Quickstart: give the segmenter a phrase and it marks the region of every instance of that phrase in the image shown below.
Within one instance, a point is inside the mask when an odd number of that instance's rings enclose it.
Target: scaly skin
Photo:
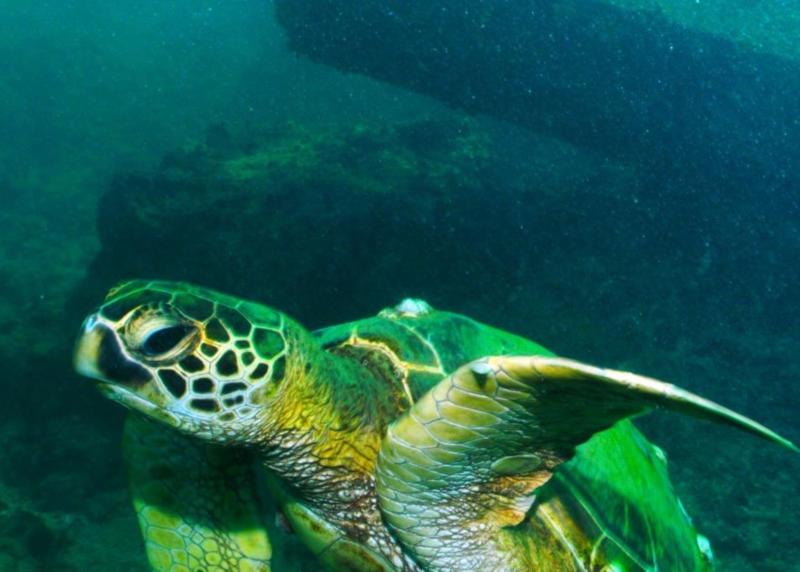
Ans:
[[[457,315],[433,311],[411,300],[378,316],[310,334],[286,316],[266,307],[195,286],[161,282],[130,282],[112,291],[97,313],[86,320],[76,353],[76,364],[110,398],[186,436],[132,419],[126,437],[136,507],[151,563],[155,571],[185,572],[187,563],[210,572],[241,569],[269,570],[271,549],[259,506],[257,475],[246,469],[260,465],[270,492],[308,551],[329,569],[394,572],[453,570],[700,571],[710,566],[702,541],[671,490],[662,456],[629,422],[613,423],[656,405],[730,423],[792,448],[789,443],[759,425],[717,405],[657,381],[558,359],[539,345]],[[157,448],[169,456],[156,462]]]
[[[364,560],[385,569],[416,570],[416,565],[404,555],[402,548],[384,525],[378,508],[374,485],[375,466],[383,435],[389,422],[401,414],[405,400],[402,385],[389,378],[377,383],[370,370],[354,362],[323,351],[307,333],[298,328],[286,330],[292,352],[288,367],[285,387],[269,405],[269,413],[263,417],[257,442],[263,463],[276,478],[270,482],[284,504],[300,501],[303,510],[284,510],[291,523],[308,541],[334,570],[358,560],[360,570]],[[332,528],[334,537],[313,538],[313,525],[322,522]],[[353,556],[342,552],[352,552],[357,544],[363,548]]]
[[[527,510],[510,505],[507,510],[491,510],[491,521],[471,524],[463,492],[450,499],[433,490],[416,509],[412,506],[415,493],[400,500],[399,520],[389,511],[384,516],[405,546],[420,560],[421,555],[412,545],[421,536],[429,546],[446,545],[451,556],[437,549],[437,565],[429,561],[424,569],[437,570],[639,570],[659,564],[663,570],[702,570],[707,568],[707,557],[698,548],[699,535],[683,513],[671,488],[662,457],[629,422],[620,423],[581,446],[576,459],[560,468],[557,478],[537,491],[538,505],[524,518]],[[415,403],[444,391],[438,371],[451,372],[463,363],[491,354],[552,356],[551,352],[537,344],[456,315],[439,312],[429,318],[384,312],[381,316],[324,330],[319,339],[325,347],[370,343],[383,339],[403,341],[394,349],[407,372]],[[384,509],[390,509],[396,490],[408,492],[420,483],[430,483],[429,470],[440,472],[444,482],[456,482],[461,462],[451,453],[443,453],[438,463],[432,448],[419,453],[433,456],[434,464],[416,470],[418,476],[380,493]],[[479,505],[491,506],[510,491],[531,491],[550,478],[536,474],[498,479]],[[471,410],[454,410],[461,423],[470,415],[497,413],[497,404],[476,401],[474,397],[466,403],[454,404]],[[487,438],[487,443],[501,444],[509,438],[501,432]],[[412,516],[426,510],[437,516],[428,520]],[[441,526],[440,522],[459,522],[461,527]],[[392,427],[409,422],[407,415]],[[659,532],[656,539],[648,526]],[[573,556],[580,553],[583,564]],[[436,348],[449,348],[441,354]]]
[[[251,455],[244,450],[205,445],[137,415],[130,415],[126,424],[124,448],[129,471],[133,503],[139,522],[148,558],[155,570],[168,570],[172,572],[192,572],[199,570],[234,572],[268,572],[272,549],[264,527],[264,517],[254,485]],[[228,523],[227,527],[219,528],[217,523]]]
[[[417,570],[416,566],[383,524],[374,491],[375,464],[385,426],[409,405],[403,384],[395,378],[376,379],[372,371],[350,359],[323,351],[309,333],[287,317],[264,307],[200,288],[157,282],[133,282],[114,288],[98,313],[87,319],[77,353],[78,370],[101,381],[97,386],[106,395],[183,433],[223,447],[243,448],[256,455],[271,476],[267,478],[293,527],[320,559],[334,568]],[[137,508],[150,555],[164,553],[150,535],[150,525],[139,502]],[[162,557],[150,560],[156,570],[165,569]],[[164,352],[155,351],[171,345],[172,337],[179,341]],[[214,534],[220,539],[228,538],[224,529]],[[223,529],[240,524],[223,521]]]

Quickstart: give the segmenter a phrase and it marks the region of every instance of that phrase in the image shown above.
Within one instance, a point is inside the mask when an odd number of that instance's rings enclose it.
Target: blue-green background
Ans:
[[[466,313],[533,338],[564,355],[659,376],[708,395],[762,421],[796,441],[800,439],[799,293],[800,229],[797,188],[755,180],[729,193],[726,181],[708,181],[687,192],[679,163],[656,174],[486,117],[467,118],[433,100],[356,75],[343,74],[293,55],[267,0],[102,2],[97,0],[31,2],[0,0],[0,360],[0,570],[146,570],[133,515],[129,508],[118,445],[122,413],[71,372],[68,352],[87,300],[132,269],[159,277],[192,279],[282,305],[311,326],[357,318],[405,295],[427,296],[437,306]],[[283,247],[310,268],[336,257],[339,274],[327,276],[332,284],[367,283],[369,292],[298,284],[293,300],[281,299],[289,289],[263,269],[282,256],[253,244],[245,256],[260,258],[259,273],[233,285],[222,267],[184,254],[169,267],[169,245],[158,253],[143,248],[135,263],[113,256],[125,241],[112,230],[123,227],[136,245],[141,227],[113,217],[126,186],[111,183],[120,173],[152,176],[166,153],[207,143],[207,127],[221,124],[237,136],[257,131],[260,145],[282,137],[334,149],[328,161],[347,169],[376,150],[403,158],[409,153],[446,166],[449,156],[434,146],[460,147],[465,130],[481,139],[479,177],[466,168],[472,161],[456,153],[458,173],[420,184],[394,181],[387,157],[355,170],[358,178],[373,169],[389,191],[377,204],[403,221],[428,213],[426,241],[460,247],[441,256],[445,276],[430,269],[438,259],[423,256],[415,269],[416,242],[395,240],[403,225],[388,230],[377,216],[359,253],[329,251],[318,229],[345,234],[372,221],[345,186],[325,190],[338,209],[315,204],[314,174],[331,175],[314,164],[305,192],[274,215],[283,223],[300,225],[313,239]],[[699,528],[711,538],[723,570],[795,571],[800,556],[798,458],[742,434],[658,413],[641,424],[669,454],[676,487]],[[626,9],[656,10],[688,31],[722,37],[756,53],[800,61],[799,15],[789,1],[667,2],[617,0]],[[237,224],[233,207],[211,232],[227,233],[232,248],[267,235],[251,230],[261,219],[243,216],[250,228]],[[438,139],[393,137],[395,126],[421,121],[463,127],[436,130]],[[423,190],[435,187],[457,217],[443,221]]]

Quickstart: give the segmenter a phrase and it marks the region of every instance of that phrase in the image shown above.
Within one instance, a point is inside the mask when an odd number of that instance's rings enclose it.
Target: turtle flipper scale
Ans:
[[[126,423],[124,438],[124,452],[129,474],[133,501],[151,568],[156,572],[225,571],[270,572],[271,547],[263,521],[248,454],[239,450],[206,444],[149,421],[136,414],[130,414]]]
[[[674,386],[637,375],[598,368],[561,358],[537,356],[529,357],[490,357],[464,366],[426,393],[406,414],[389,427],[378,459],[377,486],[380,507],[389,526],[427,570],[516,570],[539,569],[565,569],[566,563],[530,562],[532,552],[520,530],[539,488],[549,481],[558,466],[573,457],[577,446],[623,419],[660,407],[733,425],[795,450],[791,443],[752,420]],[[574,570],[584,570],[589,561],[580,562],[582,555],[574,554]]]

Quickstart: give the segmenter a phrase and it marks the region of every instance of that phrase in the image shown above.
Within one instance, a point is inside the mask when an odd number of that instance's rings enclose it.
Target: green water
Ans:
[[[718,155],[731,162],[704,171],[702,158],[656,166],[609,152],[602,133],[585,144],[561,115],[559,130],[536,129],[521,115],[502,116],[519,85],[502,76],[482,91],[467,91],[484,77],[459,58],[453,60],[466,71],[435,85],[422,83],[436,57],[417,59],[413,45],[405,46],[415,64],[388,78],[397,60],[366,61],[346,52],[306,57],[318,44],[291,42],[268,0],[113,3],[85,0],[35,3],[5,0],[0,23],[0,356],[5,366],[0,416],[0,571],[147,570],[118,447],[124,413],[71,371],[70,353],[81,318],[116,280],[134,277],[188,280],[263,301],[287,311],[311,328],[364,317],[409,295],[530,337],[569,357],[666,378],[737,409],[798,442],[800,322],[797,156],[780,150],[800,148],[792,122],[759,130],[758,111],[794,118],[793,91],[700,92],[696,109],[713,108],[716,100],[748,102],[754,128]],[[675,487],[699,529],[711,539],[721,570],[782,572],[797,569],[800,541],[794,521],[800,512],[797,457],[733,431],[658,413],[639,422],[649,436],[667,451]],[[613,2],[617,7],[653,10],[684,33],[721,38],[752,59],[753,72],[795,83],[800,42],[793,5],[776,1],[695,3]],[[569,3],[529,2],[569,17]],[[470,109],[469,98],[491,95],[491,105]],[[727,169],[754,160],[760,170]],[[713,134],[727,123],[724,117],[711,120]],[[642,70],[655,55],[642,51]],[[464,55],[476,45],[464,37]],[[591,92],[591,81],[574,92]]]

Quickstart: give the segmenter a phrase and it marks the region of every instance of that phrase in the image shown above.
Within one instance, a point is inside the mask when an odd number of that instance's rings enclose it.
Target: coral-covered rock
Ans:
[[[455,292],[488,292],[499,252],[473,249],[477,237],[519,232],[506,226],[507,213],[494,207],[498,193],[507,185],[498,178],[489,156],[487,140],[467,122],[428,122],[386,127],[359,126],[312,131],[290,124],[237,145],[221,147],[219,129],[214,129],[213,140],[166,156],[154,174],[118,176],[100,204],[99,225],[102,249],[91,268],[92,283],[102,290],[117,279],[146,276],[193,281],[267,301],[315,325],[342,319],[344,307],[350,317],[368,313],[411,293],[443,301]],[[97,292],[86,292],[88,300],[97,300]]]

